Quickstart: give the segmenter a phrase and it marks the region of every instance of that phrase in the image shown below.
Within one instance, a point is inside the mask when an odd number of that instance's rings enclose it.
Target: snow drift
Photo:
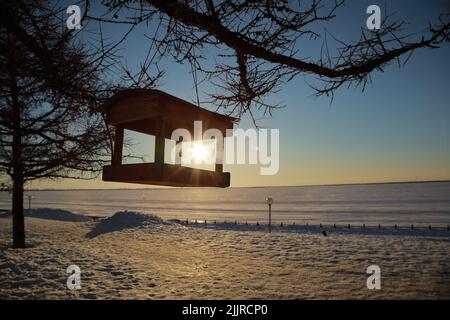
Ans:
[[[125,211],[121,211],[116,213],[112,216],[102,220],[86,235],[89,239],[97,236],[101,234],[128,229],[148,227],[154,225],[165,224],[165,222],[160,218],[154,215],[135,212]]]

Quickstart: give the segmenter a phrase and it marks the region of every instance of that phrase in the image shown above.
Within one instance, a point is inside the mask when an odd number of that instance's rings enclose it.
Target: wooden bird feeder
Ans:
[[[212,128],[219,129],[225,139],[227,129],[232,129],[235,118],[209,111],[183,100],[158,90],[144,89],[128,89],[119,92],[105,102],[103,109],[106,114],[106,123],[115,127],[114,146],[111,165],[103,166],[103,180],[108,181],[182,187],[228,187],[230,183],[230,173],[223,171],[223,165],[216,162],[214,171],[185,167],[178,164],[169,164],[164,162],[165,139],[170,139],[173,131],[179,128],[187,129],[194,138],[194,121],[202,121],[202,137],[204,131]],[[155,136],[155,161],[152,163],[122,164],[122,157],[124,129],[130,130]]]

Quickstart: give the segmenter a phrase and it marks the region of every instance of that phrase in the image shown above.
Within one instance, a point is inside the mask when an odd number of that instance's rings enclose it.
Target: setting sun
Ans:
[[[207,158],[209,153],[207,148],[203,142],[201,141],[196,141],[198,142],[194,142],[192,146],[192,156],[195,161],[205,161]]]

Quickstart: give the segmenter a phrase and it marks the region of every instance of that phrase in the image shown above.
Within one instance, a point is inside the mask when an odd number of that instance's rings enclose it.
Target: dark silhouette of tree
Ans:
[[[3,186],[8,187],[12,192],[13,248],[25,248],[25,234],[23,205],[24,185],[30,181],[43,178],[48,179],[68,178],[81,179],[89,179],[97,176],[103,164],[109,160],[111,135],[98,108],[103,99],[119,87],[110,85],[102,79],[102,74],[116,62],[116,45],[106,45],[102,40],[98,42],[98,47],[88,47],[75,37],[75,31],[66,27],[66,7],[58,7],[56,2],[51,6],[44,1],[25,0],[17,1],[2,1],[0,13],[0,177]]]
[[[405,35],[403,21],[392,21],[391,17],[384,17],[380,30],[371,31],[362,29],[360,39],[353,42],[344,42],[334,38],[341,48],[330,51],[326,40],[317,56],[308,58],[302,57],[302,46],[319,38],[326,39],[326,31],[323,35],[320,30],[333,20],[344,4],[344,0],[325,1],[317,0],[302,1],[254,0],[146,0],[137,1],[114,0],[102,2],[107,8],[104,15],[87,17],[99,21],[132,25],[147,24],[154,32],[147,35],[161,57],[171,56],[180,62],[187,61],[208,80],[212,81],[219,90],[215,93],[210,93],[210,101],[220,108],[224,108],[227,113],[239,117],[248,111],[252,116],[255,108],[266,114],[280,106],[266,103],[265,97],[278,90],[280,85],[299,75],[309,74],[319,78],[318,85],[313,86],[317,95],[333,95],[336,89],[344,85],[355,85],[364,88],[374,70],[382,70],[390,63],[403,57],[407,61],[411,53],[418,48],[435,48],[444,42],[448,42],[449,14],[437,17],[435,26],[429,26],[429,33],[422,35]],[[207,61],[214,52],[214,62]],[[207,68],[212,64],[212,69]]]

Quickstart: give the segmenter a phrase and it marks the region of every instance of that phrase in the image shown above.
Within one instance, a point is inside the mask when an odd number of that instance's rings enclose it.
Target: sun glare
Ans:
[[[205,145],[201,142],[195,142],[192,147],[192,155],[195,161],[202,161],[206,160],[208,153],[208,151]]]

